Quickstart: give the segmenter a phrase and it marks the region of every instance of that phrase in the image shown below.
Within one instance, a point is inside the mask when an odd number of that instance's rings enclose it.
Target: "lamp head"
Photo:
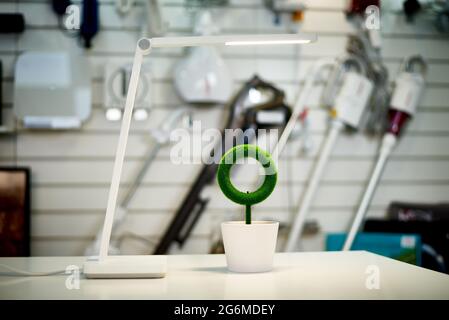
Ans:
[[[265,34],[247,35],[223,35],[201,36],[173,37],[151,38],[151,46],[156,48],[171,47],[182,47],[205,46],[215,45],[234,46],[244,46],[267,45],[284,45],[305,44],[315,42],[317,38],[316,34],[302,33],[298,33],[294,34],[271,34],[263,35]]]

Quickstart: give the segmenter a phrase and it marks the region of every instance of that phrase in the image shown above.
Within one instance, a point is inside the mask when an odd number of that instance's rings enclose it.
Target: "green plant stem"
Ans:
[[[247,224],[251,224],[251,205],[246,205],[245,218],[245,223]]]

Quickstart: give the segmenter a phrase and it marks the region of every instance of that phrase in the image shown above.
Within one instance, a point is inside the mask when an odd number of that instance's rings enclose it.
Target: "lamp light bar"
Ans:
[[[225,42],[226,47],[227,46],[231,46],[258,45],[273,45],[294,44],[306,44],[311,42],[311,40],[299,39],[297,40],[270,40],[266,41],[262,40],[256,41],[233,41]]]
[[[295,44],[305,44],[315,42],[317,38],[316,34],[302,33],[298,33],[294,34],[273,34],[267,35],[263,34],[249,35],[227,35],[205,36],[172,37],[154,38],[150,39],[151,43],[151,47],[155,48],[174,47],[189,47],[196,46],[219,45],[233,46],[256,45],[272,45]]]

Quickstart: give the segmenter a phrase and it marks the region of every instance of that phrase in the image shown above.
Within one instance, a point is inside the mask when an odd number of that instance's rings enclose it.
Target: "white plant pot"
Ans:
[[[243,221],[233,221],[229,222],[223,222],[221,226],[227,264],[229,270],[235,272],[263,272],[270,271],[273,267],[273,259],[276,247],[277,236],[279,223],[274,221],[254,221],[250,224],[247,224]]]

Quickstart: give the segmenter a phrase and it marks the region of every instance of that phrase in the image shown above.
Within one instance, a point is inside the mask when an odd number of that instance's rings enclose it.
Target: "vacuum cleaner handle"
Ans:
[[[182,229],[181,230],[176,240],[181,246],[184,245],[185,242],[190,235],[193,229],[207,205],[210,200],[211,199],[199,199],[196,204],[190,216],[189,217],[190,219],[186,221],[186,223]]]
[[[209,200],[201,198],[201,194],[204,188],[212,182],[216,172],[218,165],[214,163],[204,166],[191,188],[189,192],[185,197],[181,205],[178,209],[173,219],[154,250],[153,254],[166,254],[174,241],[181,245],[185,242],[202,212],[204,211]],[[190,216],[193,213],[195,217],[189,221],[190,223],[187,228],[184,227],[188,221]],[[181,237],[181,231],[184,231],[183,235]]]

